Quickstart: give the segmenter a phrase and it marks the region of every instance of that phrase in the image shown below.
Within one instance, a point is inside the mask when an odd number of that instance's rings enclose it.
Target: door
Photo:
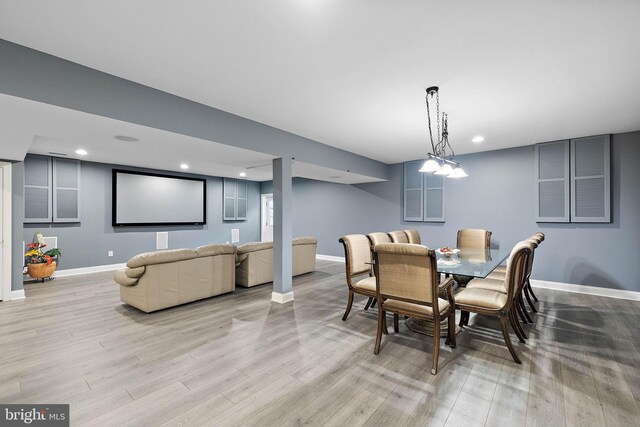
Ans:
[[[268,194],[261,194],[261,241],[265,242],[269,241],[273,241],[273,194],[272,193]]]

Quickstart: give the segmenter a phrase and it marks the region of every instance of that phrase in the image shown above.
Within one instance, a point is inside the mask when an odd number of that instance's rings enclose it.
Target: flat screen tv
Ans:
[[[206,224],[206,179],[190,178],[142,172],[137,172],[114,169],[112,173],[112,226],[119,226],[201,225]]]

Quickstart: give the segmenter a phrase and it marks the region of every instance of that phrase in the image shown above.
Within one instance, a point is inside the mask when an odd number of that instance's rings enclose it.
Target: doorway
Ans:
[[[261,241],[266,242],[273,241],[273,193],[267,194],[261,194]]]
[[[0,162],[0,300],[6,301],[11,299],[11,275],[12,271],[11,260],[11,194],[11,163]]]

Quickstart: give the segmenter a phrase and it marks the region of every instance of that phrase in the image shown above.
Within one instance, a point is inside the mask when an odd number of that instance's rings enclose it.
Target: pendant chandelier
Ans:
[[[426,89],[426,105],[431,147],[432,152],[428,153],[428,158],[418,172],[432,172],[436,175],[442,175],[451,178],[460,178],[468,176],[465,171],[461,168],[460,163],[454,160],[454,152],[448,140],[448,117],[446,113],[440,114],[439,103],[439,89],[436,85]],[[432,111],[435,97],[436,110],[435,119],[437,130],[434,141],[434,132],[432,126]]]

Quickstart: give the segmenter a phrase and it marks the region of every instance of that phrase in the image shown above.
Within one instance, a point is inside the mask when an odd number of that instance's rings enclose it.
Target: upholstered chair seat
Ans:
[[[367,292],[375,294],[376,290],[376,281],[375,277],[368,277],[360,280],[353,284],[354,290],[360,293],[367,293]]]
[[[383,310],[387,311],[408,313],[409,317],[428,317],[433,316],[433,311],[432,307],[398,300],[388,299],[383,304]],[[441,316],[444,316],[449,310],[450,305],[447,300],[440,298],[438,300],[438,306]]]
[[[475,289],[466,288],[454,296],[457,304],[480,308],[495,310],[499,310],[505,306],[507,301],[507,294],[505,293],[484,289],[477,288]]]
[[[502,277],[492,278],[486,277],[488,278],[480,279],[481,278],[471,280],[467,285],[466,288],[471,289],[485,289],[505,294],[508,292],[507,286],[505,283],[505,279],[504,274]]]

